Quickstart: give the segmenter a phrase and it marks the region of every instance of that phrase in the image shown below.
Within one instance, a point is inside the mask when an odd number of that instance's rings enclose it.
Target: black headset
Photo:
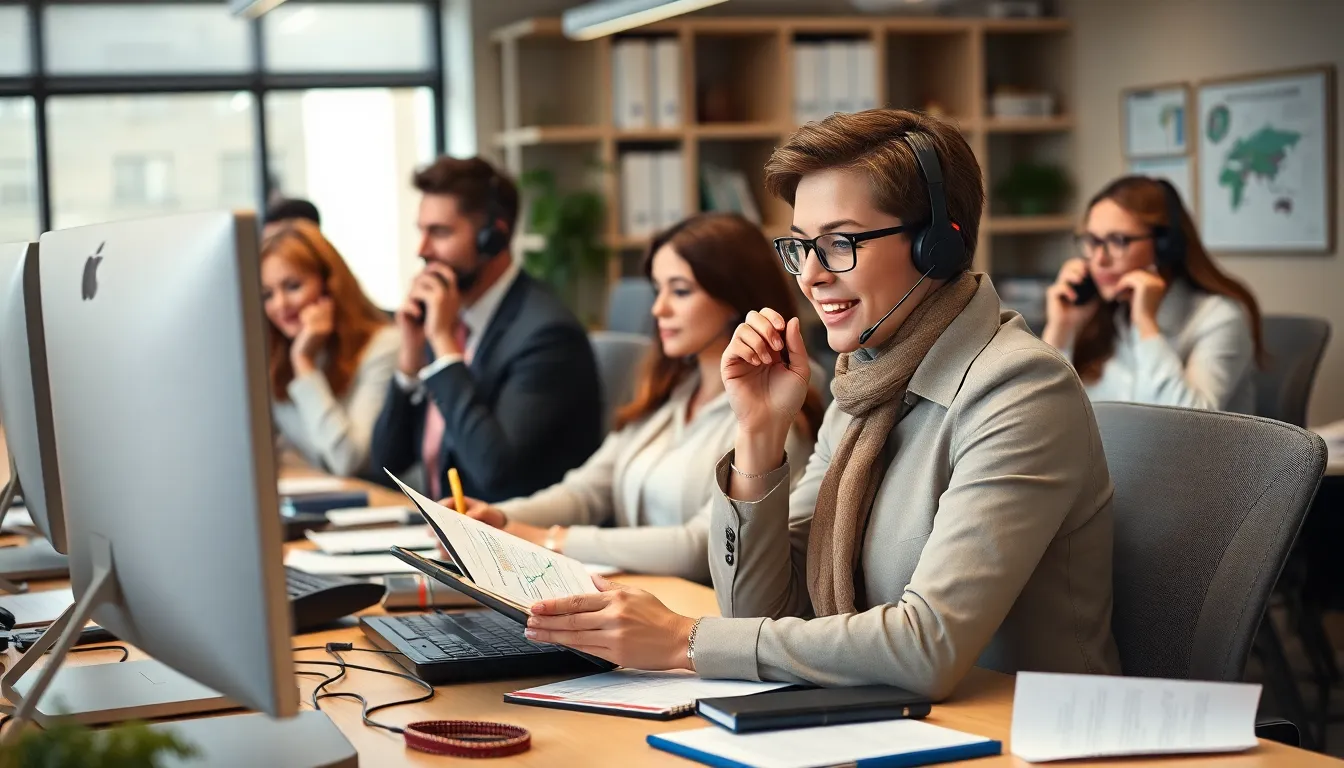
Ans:
[[[1178,192],[1168,180],[1160,178],[1152,178],[1162,188],[1166,199],[1167,217],[1168,225],[1155,227],[1153,233],[1153,239],[1155,259],[1159,267],[1164,267],[1176,274],[1184,274],[1187,251],[1186,237],[1182,226],[1183,216],[1183,207]]]
[[[903,139],[913,150],[927,186],[930,206],[930,219],[918,229],[910,233],[912,262],[919,272],[935,280],[944,280],[970,269],[973,255],[967,248],[958,224],[950,219],[947,207],[944,180],[936,149],[927,134],[912,132],[901,135]]]
[[[499,187],[499,174],[492,168],[487,184],[485,206],[485,222],[476,232],[476,247],[479,259],[488,260],[507,249],[510,239],[508,231],[498,223],[502,215],[502,207],[498,199]]]

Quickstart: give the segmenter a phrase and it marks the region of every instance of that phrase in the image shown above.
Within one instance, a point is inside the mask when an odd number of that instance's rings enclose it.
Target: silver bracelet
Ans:
[[[774,470],[768,472],[756,474],[747,473],[742,471],[733,464],[730,463],[730,467],[732,472],[745,479],[758,479],[766,477],[771,474]]]
[[[704,617],[696,619],[692,627],[688,639],[687,658],[691,663],[694,669],[695,651],[695,643],[699,627]]]

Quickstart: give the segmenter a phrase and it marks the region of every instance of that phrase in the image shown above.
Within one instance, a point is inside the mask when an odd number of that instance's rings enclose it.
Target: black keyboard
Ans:
[[[382,585],[341,576],[318,576],[287,567],[285,571],[287,592],[293,618],[294,634],[302,634],[324,626],[376,604],[380,601],[385,591]]]
[[[376,616],[360,618],[361,630],[381,649],[399,652],[394,658],[413,674],[434,685],[449,683],[517,678],[555,674],[596,672],[605,670],[580,656],[556,645],[531,642],[524,637],[522,625],[493,611],[476,610],[463,612],[419,614],[399,617]]]

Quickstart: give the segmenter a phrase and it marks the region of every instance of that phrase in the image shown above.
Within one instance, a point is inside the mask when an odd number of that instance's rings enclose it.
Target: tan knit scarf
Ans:
[[[856,555],[885,466],[877,466],[893,428],[905,414],[903,401],[910,379],[938,338],[965,308],[979,287],[980,276],[965,272],[937,289],[923,300],[870,361],[856,360],[851,352],[839,356],[831,389],[839,409],[854,417],[835,449],[820,488],[810,529],[807,556],[808,591],[817,617],[855,612]]]

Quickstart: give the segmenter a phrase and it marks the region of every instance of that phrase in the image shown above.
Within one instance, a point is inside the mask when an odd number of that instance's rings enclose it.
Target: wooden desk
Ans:
[[[527,753],[487,764],[547,768],[558,766],[690,766],[696,764],[654,749],[645,744],[647,734],[705,727],[705,722],[695,717],[662,722],[505,704],[501,698],[505,692],[563,678],[545,678],[439,687],[433,700],[374,714],[378,721],[398,725],[425,719],[467,719],[499,721],[522,726],[532,732],[533,746]],[[978,768],[1030,765],[1008,754],[1014,678],[976,668],[948,702],[936,706],[927,721],[1003,741],[1005,754],[968,763]],[[468,762],[407,750],[400,736],[362,726],[356,701],[325,700],[322,707],[359,751],[362,767],[437,766]],[[1242,755],[1123,761],[1123,765],[1252,768],[1292,768],[1341,764],[1331,758],[1264,741],[1257,750]],[[671,609],[689,615],[717,615],[713,591],[706,587],[667,577],[629,576],[619,580],[657,594]],[[400,679],[354,670],[335,690],[359,692],[373,704],[419,695],[419,688]],[[358,647],[373,647],[350,618],[347,627],[294,637],[294,647],[322,646],[329,642],[352,642]],[[371,504],[403,505],[404,497],[387,489],[354,482],[350,486],[368,489]],[[402,672],[395,662],[378,654],[346,653],[347,661]],[[318,678],[298,677],[305,707]],[[1116,761],[1070,762],[1070,768],[1118,765]],[[323,650],[297,653],[296,658],[331,660]],[[72,657],[67,663],[99,663],[98,653]],[[65,582],[34,583],[34,589],[63,587]],[[383,612],[377,606],[365,613],[373,616]],[[300,470],[286,470],[288,476],[307,474]],[[133,659],[144,655],[133,650]]]

